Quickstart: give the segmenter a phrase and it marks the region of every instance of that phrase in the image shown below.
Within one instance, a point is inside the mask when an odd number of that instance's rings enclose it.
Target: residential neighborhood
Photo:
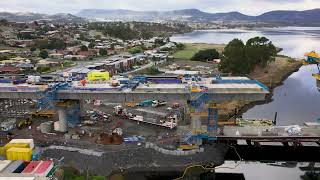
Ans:
[[[21,22],[8,22],[4,20],[0,24],[1,28],[0,35],[1,39],[0,43],[0,74],[21,74],[44,73],[65,73],[88,72],[93,70],[104,71],[108,71],[111,75],[133,71],[144,66],[154,61],[159,61],[163,62],[167,60],[171,51],[176,47],[176,43],[170,41],[168,37],[154,37],[147,39],[140,38],[128,40],[124,40],[110,36],[97,30],[90,30],[88,24],[54,24],[47,22],[39,22],[35,21],[23,23]]]

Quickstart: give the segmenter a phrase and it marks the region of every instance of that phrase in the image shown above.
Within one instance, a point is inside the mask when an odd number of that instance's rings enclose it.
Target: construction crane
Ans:
[[[312,52],[305,53],[304,55],[306,58],[304,62],[303,61],[304,65],[315,64],[317,65],[318,73],[314,74],[311,75],[316,78],[318,80],[320,80],[320,55],[314,51],[310,51]]]

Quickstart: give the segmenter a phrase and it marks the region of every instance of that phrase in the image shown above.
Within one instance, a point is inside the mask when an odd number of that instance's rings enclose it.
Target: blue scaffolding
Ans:
[[[195,113],[200,113],[202,112],[204,108],[206,103],[209,103],[207,115],[207,129],[208,133],[214,132],[212,133],[217,134],[218,124],[218,109],[214,102],[213,104],[211,101],[213,101],[207,92],[191,92],[191,96],[190,105],[193,109],[194,108]],[[206,139],[211,140],[216,140],[216,137],[209,136],[208,134],[198,134],[192,137],[195,138]]]
[[[60,90],[65,89],[71,86],[70,85],[70,84],[66,82],[62,83],[57,83],[49,85],[47,89],[44,91],[40,91],[40,95],[43,96],[37,101],[37,105],[39,109],[43,109],[45,110],[49,109],[53,109],[55,105],[53,104],[56,102],[58,102],[57,92]]]

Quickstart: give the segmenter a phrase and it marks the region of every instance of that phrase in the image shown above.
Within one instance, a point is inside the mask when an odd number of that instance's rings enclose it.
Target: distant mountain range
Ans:
[[[42,20],[54,22],[82,22],[86,21],[86,19],[70,14],[61,13],[52,15],[43,14],[37,13],[25,12],[14,13],[4,12],[0,12],[0,19],[5,19],[9,21],[15,22],[19,22],[38,21]]]
[[[197,9],[188,9],[168,11],[136,11],[121,9],[110,10],[106,9],[84,9],[74,15],[70,14],[60,14],[50,15],[34,13],[16,13],[0,12],[0,19],[6,19],[9,21],[23,21],[48,20],[58,22],[83,22],[88,19],[102,21],[143,21],[148,22],[153,21],[172,21],[195,22],[200,22],[204,23],[213,22],[220,22],[222,21],[226,23],[231,22],[246,22],[250,23],[254,22],[275,23],[279,25],[303,25],[320,26],[320,9],[315,9],[303,11],[271,11],[258,16],[249,16],[238,12],[218,13],[209,13],[201,11]]]
[[[112,21],[116,20],[127,21],[165,21],[172,20],[176,21],[199,22],[215,22],[220,21],[229,22],[234,21],[257,22],[284,23],[289,24],[299,24],[320,25],[320,9],[315,9],[303,11],[274,11],[268,12],[258,16],[249,16],[238,12],[218,13],[209,13],[201,11],[197,9],[188,9],[168,11],[136,11],[120,9],[115,10],[93,9],[84,9],[77,13],[76,16],[92,19],[101,20],[108,20]]]

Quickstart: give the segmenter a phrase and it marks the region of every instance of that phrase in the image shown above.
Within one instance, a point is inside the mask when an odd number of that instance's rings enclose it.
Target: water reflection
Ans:
[[[219,173],[233,173],[244,174],[245,180],[271,180],[275,179],[292,180],[297,180],[306,179],[311,176],[319,178],[319,164],[309,163],[284,162],[265,163],[255,162],[243,162],[234,169],[217,169],[216,172]],[[228,166],[233,167],[236,162],[226,161],[223,166]]]
[[[272,96],[273,101],[270,103],[262,105],[258,105],[248,111],[244,114],[244,118],[264,118],[271,119],[274,117],[274,113],[278,111],[278,118],[277,125],[302,124],[305,122],[315,121],[320,117],[320,113],[319,109],[320,105],[320,94],[317,88],[316,84],[316,80],[310,75],[317,70],[315,66],[307,66],[301,67],[298,72],[294,73],[286,80],[282,86],[275,88],[273,98]]]
[[[317,89],[316,80],[311,75],[316,72],[316,66],[305,66],[300,69],[299,72],[294,73],[286,80],[285,80],[283,85],[278,87],[274,90],[273,101],[267,104],[256,106],[244,114],[244,118],[262,118],[273,119],[275,112],[278,112],[278,125],[299,124],[303,124],[304,122],[315,121],[320,118],[320,94]],[[216,30],[197,31],[172,37],[171,40],[180,42],[213,43],[227,43],[233,39],[238,38],[246,41],[250,38],[257,36],[265,36],[271,40],[277,46],[283,48],[282,54],[293,57],[302,58],[304,53],[311,50],[316,50],[320,51],[320,27],[285,27],[281,28],[263,28],[255,30],[224,29]]]
[[[227,29],[209,30],[194,31],[194,32],[178,35],[172,37],[171,40],[179,42],[196,43],[214,43],[223,44],[227,43],[233,39],[236,38],[246,41],[251,38],[257,36],[265,36],[271,40],[277,46],[283,48],[283,52],[280,53],[286,55],[293,57],[302,57],[306,51],[315,50],[320,50],[319,44],[320,40],[320,27],[284,27],[282,28],[262,28],[254,30]]]

